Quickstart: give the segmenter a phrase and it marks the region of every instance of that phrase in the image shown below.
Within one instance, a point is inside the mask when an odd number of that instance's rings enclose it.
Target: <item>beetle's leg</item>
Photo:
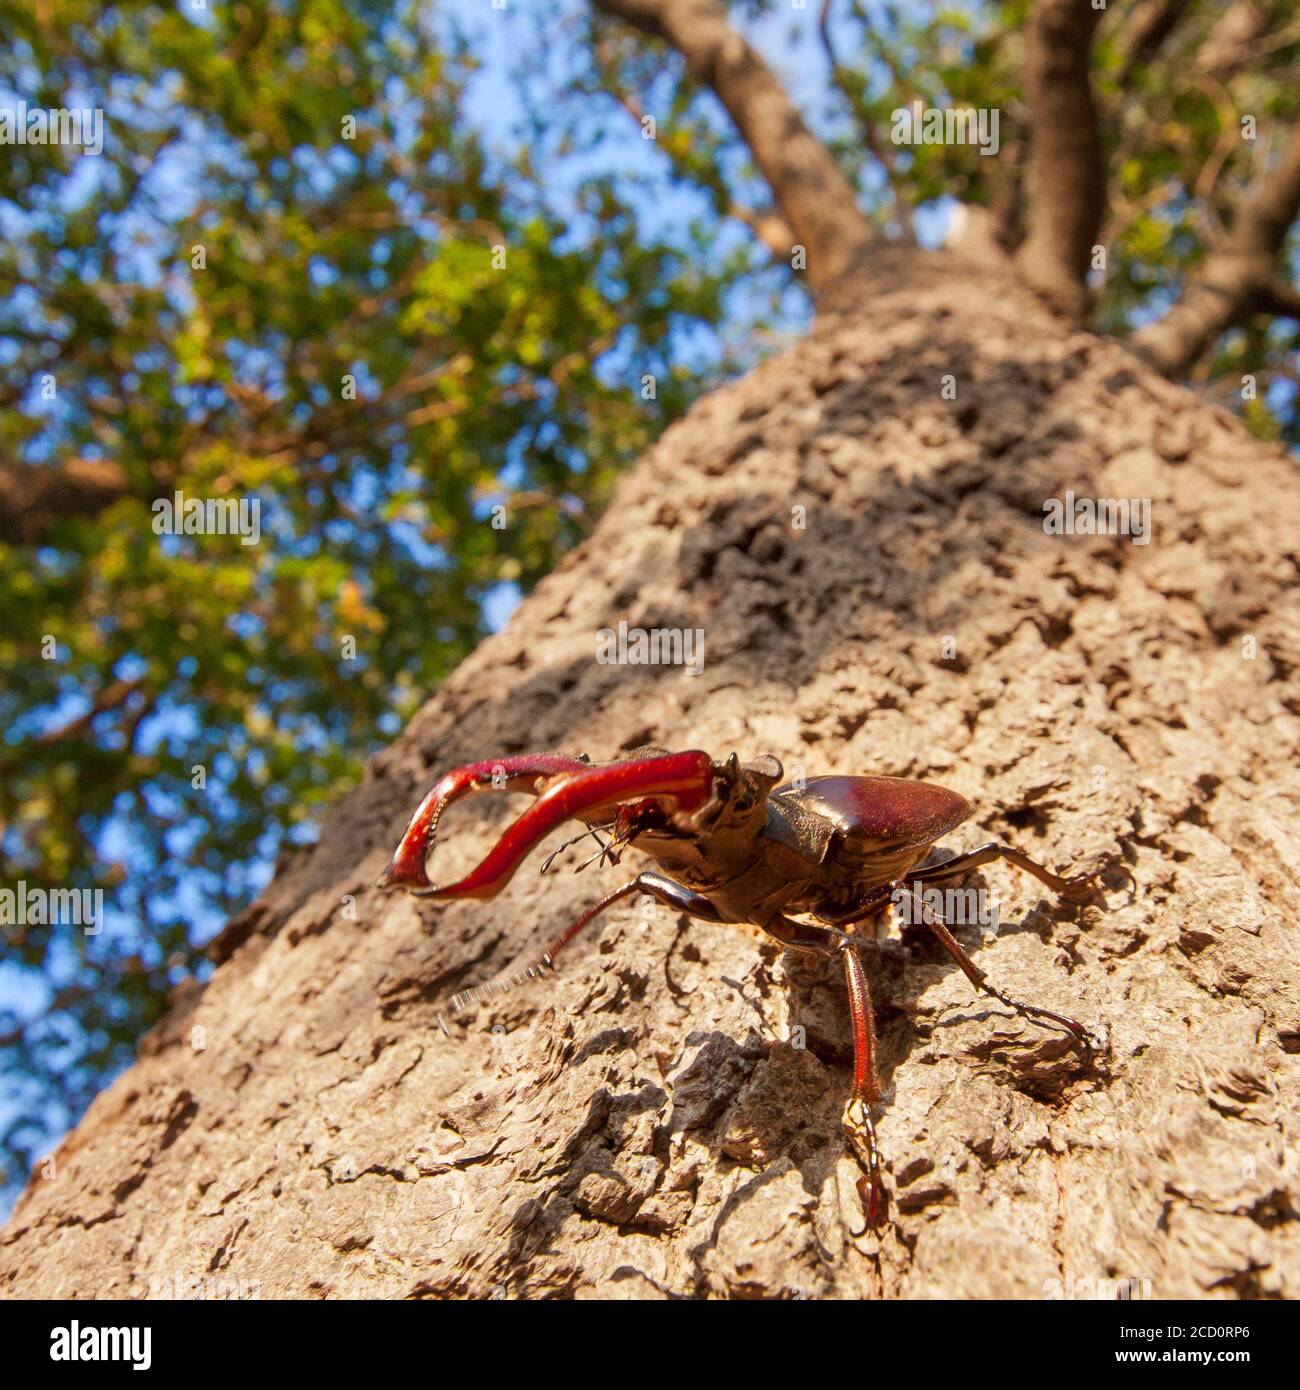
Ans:
[[[1107,861],[1090,872],[1067,877],[1057,875],[1013,847],[993,842],[973,850],[916,870],[902,880],[908,887],[925,885],[946,880],[998,859],[1003,859],[1029,873],[1068,901],[1081,902],[1087,898],[1097,880],[1112,867],[1125,867],[1117,860]]]
[[[879,1153],[871,1109],[880,1100],[881,1088],[876,1067],[876,1042],[873,1011],[868,981],[856,945],[848,941],[840,941],[840,952],[844,963],[854,1037],[854,1072],[852,1093],[843,1115],[843,1124],[862,1174],[856,1184],[868,1228],[878,1224],[884,1205],[884,1188],[881,1180]]]
[[[540,959],[540,969],[544,970],[553,967],[556,956],[587,924],[615,903],[637,891],[639,886],[639,879],[633,879],[607,895],[581,914],[563,933],[552,942]]]
[[[854,1083],[841,1120],[852,1151],[862,1173],[856,1185],[867,1225],[862,1229],[877,1226],[884,1209],[885,1198],[878,1147],[871,1107],[880,1101],[881,1087],[876,1066],[876,1039],[870,989],[855,939],[845,933],[796,921],[778,914],[762,928],[789,949],[841,956],[844,964],[854,1040]]]
[[[634,893],[648,894],[668,906],[695,917],[716,922],[719,918],[716,909],[710,900],[661,874],[647,870],[620,888],[583,914],[552,943],[542,959],[544,966],[552,966],[557,953],[574,938],[588,922],[621,898]]]
[[[894,892],[900,884],[891,882],[882,885],[870,891],[849,909],[833,909],[818,907],[815,912],[820,920],[834,927],[851,927],[876,915],[889,906]]]
[[[834,954],[838,949],[842,939],[846,939],[845,934],[815,925],[800,922],[778,914],[772,920],[760,924],[762,930],[787,949],[823,955]]]
[[[699,919],[715,922],[722,921],[717,908],[709,898],[688,888],[665,875],[654,871],[646,871],[639,875],[636,881],[642,891],[651,895],[667,906]]]
[[[519,984],[542,975],[554,966],[554,959],[558,952],[592,920],[620,900],[638,890],[638,880],[634,879],[614,890],[587,910],[556,939],[536,963],[504,979],[500,979],[459,992],[450,1001],[450,1006],[454,1011],[477,1001],[494,997]]]
[[[1108,861],[1092,871],[1067,878],[1055,874],[1013,847],[991,842],[986,845],[910,872],[898,880],[875,889],[852,908],[831,915],[821,914],[823,920],[840,927],[851,926],[885,909],[900,888],[917,889],[944,882],[998,859],[1004,859],[1033,875],[1068,901],[1081,902],[1087,898],[1096,880],[1113,867],[1126,867],[1117,860]]]
[[[511,975],[508,979],[470,988],[457,994],[449,1003],[453,1009],[497,995],[514,986],[541,975],[554,967],[555,957],[591,921],[621,899],[636,893],[649,894],[669,906],[703,919],[718,921],[717,911],[709,900],[660,874],[648,870],[616,889],[581,914],[549,947],[537,963]]]
[[[1013,999],[988,983],[987,975],[974,962],[913,886],[911,895],[923,921],[935,935],[976,989],[992,996],[1021,1015],[1036,1020],[1048,1020],[1064,1029],[1090,1053],[1093,1047],[1093,1040],[1087,1029],[1079,1022],[1049,1010]]]

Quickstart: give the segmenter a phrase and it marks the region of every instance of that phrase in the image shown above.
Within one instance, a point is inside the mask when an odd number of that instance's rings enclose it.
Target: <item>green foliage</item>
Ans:
[[[368,753],[397,730],[483,632],[483,599],[503,582],[529,586],[588,528],[618,471],[690,403],[698,378],[674,364],[673,336],[723,319],[722,295],[739,270],[645,234],[635,210],[609,185],[579,186],[566,216],[526,166],[492,154],[462,112],[472,64],[438,46],[412,10],[326,0],[171,8],[62,1],[0,5],[7,44],[0,85],[34,106],[103,106],[107,143],[98,159],[60,145],[9,147],[0,166],[0,351],[4,457],[25,462],[113,460],[126,476],[121,495],[106,508],[54,522],[35,545],[1,545],[0,887],[104,889],[109,924],[93,936],[69,926],[5,924],[0,1043],[21,1103],[0,1107],[11,1180],[20,1178],[48,1130],[73,1117],[163,1010],[170,986],[200,968],[199,929],[244,905],[284,840],[309,835],[324,804],[357,777]],[[156,498],[257,501],[261,536],[155,534]]]
[[[1300,59],[1300,31],[1286,16],[1295,7],[1288,2],[1272,6],[1278,21],[1256,55],[1234,61],[1214,49],[1222,7],[1195,3],[1164,45],[1145,62],[1129,61],[1122,28],[1103,28],[1096,79],[1111,173],[1109,217],[1103,232],[1109,263],[1099,286],[1097,327],[1120,336],[1161,313],[1200,265],[1208,248],[1220,241],[1243,205],[1256,194],[1300,114],[1300,97],[1294,76]],[[1229,334],[1196,370],[1194,381],[1215,399],[1239,412],[1256,434],[1300,444],[1300,414],[1295,407],[1297,329],[1294,322],[1279,321]],[[1294,233],[1278,272],[1282,279],[1297,277]],[[1243,377],[1254,376],[1258,397],[1243,397]]]
[[[1108,265],[1094,277],[1097,328],[1122,337],[1164,311],[1232,220],[1239,205],[1257,190],[1300,114],[1300,33],[1292,0],[1271,6],[1276,23],[1250,56],[1214,55],[1213,39],[1223,6],[1191,3],[1165,44],[1143,62],[1128,62],[1128,41],[1139,6],[1111,5],[1100,27],[1094,57],[1093,82],[1110,180],[1109,213],[1100,237]],[[842,71],[826,116],[829,141],[856,185],[870,191],[873,160],[866,134],[878,132],[903,223],[909,210],[945,197],[1001,210],[1021,205],[1029,131],[1022,89],[1028,0],[900,4],[836,0],[831,30]],[[1295,408],[1300,325],[1281,320],[1230,333],[1196,372],[1196,384],[1239,413],[1258,434],[1300,445],[1300,412]],[[890,114],[918,98],[929,108],[972,107],[999,111],[1001,151],[996,159],[985,158],[971,144],[888,146]],[[1300,274],[1294,230],[1280,273],[1294,282]],[[897,220],[888,202],[876,197],[876,219],[885,227]],[[1243,398],[1243,376],[1254,378],[1257,398]],[[1244,138],[1243,117],[1254,118],[1254,139]]]
[[[712,380],[749,365],[765,332],[805,316],[802,287],[749,232],[771,199],[720,107],[667,49],[571,0],[509,8],[383,0],[244,0],[197,9],[132,0],[0,0],[0,105],[103,107],[107,139],[98,158],[58,145],[5,146],[0,182],[0,467],[109,463],[119,469],[115,500],[56,519],[28,543],[0,544],[0,887],[102,888],[112,908],[103,932],[0,923],[0,1051],[12,1089],[0,1109],[11,1183],[130,1053],[176,983],[200,972],[203,932],[248,901],[283,844],[310,837],[322,811],[482,634],[484,603],[504,584],[526,589],[591,525],[619,471]],[[828,31],[838,62],[829,85],[818,30],[821,7],[749,0],[731,10],[817,78],[805,110],[886,234],[904,233],[952,197],[1013,216],[1021,197],[1028,126],[1021,84],[1027,0],[834,0]],[[1294,26],[1249,68],[1208,72],[1196,61],[1220,7],[1194,3],[1157,62],[1129,64],[1123,41],[1128,6],[1112,6],[1099,32],[1096,85],[1112,179],[1100,326],[1121,335],[1160,311],[1185,281],[1296,113]],[[1199,375],[1262,434],[1300,440],[1294,401],[1295,325],[1273,323],[1230,334]],[[1000,156],[966,145],[891,145],[891,113],[914,101],[1000,111]],[[155,533],[156,500],[183,496],[259,503],[261,537]],[[511,140],[486,118],[480,81],[496,65],[488,106],[518,97]],[[510,17],[506,81],[490,27]],[[1239,139],[1243,113],[1257,118],[1258,141]],[[1258,400],[1239,400],[1244,375],[1259,379]]]

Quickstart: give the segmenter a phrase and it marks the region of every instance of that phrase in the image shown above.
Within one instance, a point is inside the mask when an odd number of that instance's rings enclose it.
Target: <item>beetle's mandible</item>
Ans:
[[[857,1187],[869,1225],[877,1224],[884,1208],[884,1191],[872,1110],[881,1098],[870,990],[854,931],[884,911],[900,892],[910,893],[919,915],[974,986],[1025,1017],[1062,1028],[1086,1051],[1092,1046],[1087,1028],[1071,1018],[1013,999],[994,987],[923,899],[923,890],[999,858],[1008,860],[1072,903],[1084,900],[1111,863],[1072,877],[1060,877],[1012,847],[997,842],[921,867],[933,844],[967,819],[974,809],[963,796],[937,785],[894,777],[817,776],[782,786],[783,766],[769,754],[742,765],[736,754],[718,762],[702,751],[672,752],[646,746],[605,764],[555,753],[512,756],[455,768],[440,779],[417,808],[378,886],[409,888],[421,896],[492,899],[506,885],[534,845],[566,820],[579,820],[602,847],[594,858],[617,863],[622,849],[633,845],[656,861],[660,871],[644,871],[594,904],[557,938],[541,960],[544,967],[593,918],[624,897],[640,892],[702,920],[754,924],[788,949],[839,957],[845,973],[855,1050],[853,1084],[842,1122],[861,1173]],[[508,829],[481,864],[457,883],[435,887],[428,878],[425,861],[442,813],[456,799],[493,790],[531,793],[538,799]]]

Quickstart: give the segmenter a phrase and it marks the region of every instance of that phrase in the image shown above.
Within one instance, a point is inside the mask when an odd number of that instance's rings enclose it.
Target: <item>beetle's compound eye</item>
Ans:
[[[748,774],[752,774],[767,781],[775,786],[784,777],[784,771],[781,763],[774,755],[764,754],[744,765],[744,771]]]
[[[740,800],[743,807],[747,809],[765,803],[769,793],[782,774],[781,766],[775,759],[766,756],[754,762],[745,764],[742,770],[744,793]]]

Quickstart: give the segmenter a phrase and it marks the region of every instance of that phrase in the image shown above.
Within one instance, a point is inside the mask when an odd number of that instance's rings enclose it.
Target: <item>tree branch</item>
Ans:
[[[875,239],[874,229],[857,205],[855,193],[824,144],[808,129],[783,87],[762,58],[730,24],[719,0],[594,0],[598,9],[672,45],[682,56],[689,71],[715,93],[738,128],[799,243],[806,249],[808,278],[815,288],[823,287],[850,270]]]
[[[81,739],[95,718],[126,703],[143,685],[143,677],[115,680],[96,694],[86,710],[63,724],[41,734],[33,741],[36,748],[47,748],[63,742]]]
[[[111,461],[74,458],[61,464],[37,466],[13,463],[0,465],[0,543],[29,545],[40,542],[57,519],[74,516],[93,516],[130,491],[127,475],[119,465]]]
[[[1133,335],[1132,346],[1168,376],[1184,374],[1224,331],[1252,313],[1270,309],[1275,294],[1276,260],[1291,225],[1300,213],[1300,123],[1296,123],[1279,162],[1257,181],[1253,195],[1239,208],[1229,234],[1207,256],[1198,273],[1188,283],[1181,298],[1164,317]]]
[[[1118,38],[1118,44],[1122,57],[1119,79],[1122,86],[1127,84],[1135,68],[1145,66],[1152,60],[1186,14],[1189,8],[1188,0],[1143,0],[1130,13]]]
[[[1247,65],[1254,56],[1254,47],[1267,33],[1272,22],[1269,8],[1255,0],[1235,0],[1216,22],[1196,56],[1196,67],[1225,77]]]
[[[726,189],[720,171],[716,177],[704,181],[704,186],[718,198],[718,205],[726,214],[745,224],[775,257],[788,262],[794,245],[798,239],[783,218],[773,211],[753,210],[735,201]],[[646,113],[633,95],[615,88],[611,77],[610,93],[638,126],[642,126]],[[599,44],[596,58],[601,57]]]
[[[1282,281],[1276,281],[1264,287],[1257,297],[1257,310],[1278,317],[1300,321],[1300,288]]]
[[[818,27],[822,47],[830,69],[832,81],[848,104],[868,151],[884,171],[890,188],[898,218],[907,237],[915,239],[912,210],[890,145],[881,138],[875,123],[853,91],[847,75],[838,58],[830,26],[832,0],[823,0]]]
[[[1073,318],[1083,318],[1087,301],[1085,278],[1105,211],[1106,185],[1098,121],[1090,84],[1091,41],[1102,13],[1085,0],[1037,0],[1029,21],[1026,85],[1032,120],[1027,188],[1029,203],[1026,238],[1016,257],[1021,276],[1057,309]]]

